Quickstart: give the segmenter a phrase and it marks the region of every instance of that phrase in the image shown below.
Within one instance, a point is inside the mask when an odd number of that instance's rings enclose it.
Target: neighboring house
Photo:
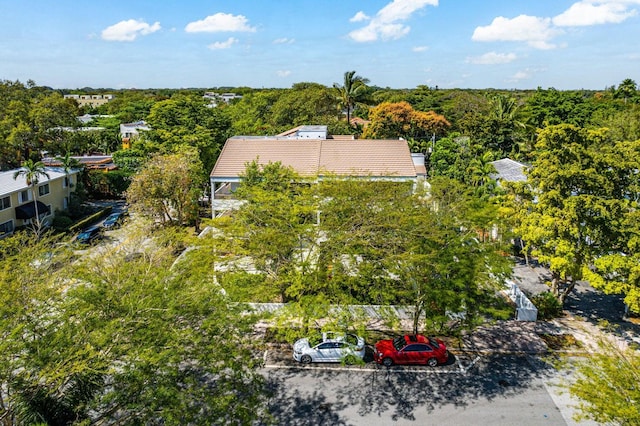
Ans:
[[[81,116],[77,117],[78,121],[83,124],[87,124],[95,119],[102,118],[111,118],[115,116],[111,115],[96,115],[88,114],[88,113]]]
[[[130,149],[132,140],[140,136],[140,131],[147,131],[152,130],[145,121],[136,121],[138,122],[120,124],[120,133],[122,140],[122,149]]]
[[[112,155],[91,155],[89,156],[72,156],[71,158],[77,160],[86,170],[94,170],[96,169],[105,171],[109,171],[117,169],[117,167],[113,162]],[[48,167],[61,167],[62,165],[61,161],[55,158],[46,157],[41,160]]]
[[[515,182],[525,182],[527,178],[524,172],[528,167],[526,165],[508,158],[505,158],[489,163],[493,165],[496,170],[496,174],[491,174],[490,177],[498,182],[500,181]]]
[[[216,107],[220,101],[229,104],[232,100],[237,99],[241,99],[243,95],[237,95],[234,93],[224,93],[220,94],[215,92],[205,92],[203,96],[204,99],[209,101],[208,107]]]
[[[114,99],[114,95],[110,94],[68,94],[63,96],[66,99],[73,99],[77,102],[80,107],[86,106],[90,106],[93,108],[103,105],[109,102]]]
[[[27,183],[24,176],[19,176],[14,180],[14,175],[17,170],[0,172],[0,238],[12,234],[16,228],[31,224],[35,216],[35,205],[31,188]],[[39,214],[41,222],[47,225],[53,217],[53,213],[57,210],[66,210],[69,202],[68,196],[77,179],[78,170],[71,170],[67,176],[62,168],[45,167],[45,171],[50,177],[41,176],[38,184],[35,188]]]
[[[301,177],[321,180],[326,176],[343,176],[376,180],[409,181],[415,183],[426,178],[426,172],[423,154],[411,154],[406,140],[363,140],[327,135],[327,126],[302,126],[272,137],[235,136],[227,140],[217,161],[210,175],[212,194],[212,213],[214,217],[239,205],[239,201],[233,199],[233,193],[241,181],[241,175],[245,172],[247,164],[255,160],[263,166],[271,162],[280,162],[284,166],[291,166]]]

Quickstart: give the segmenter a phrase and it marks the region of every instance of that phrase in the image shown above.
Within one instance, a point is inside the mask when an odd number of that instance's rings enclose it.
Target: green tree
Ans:
[[[465,312],[463,326],[470,326],[476,322],[479,314],[488,312],[496,304],[492,300],[495,287],[506,274],[508,261],[498,255],[499,241],[478,239],[490,222],[497,220],[495,208],[489,219],[482,219],[474,197],[453,181],[438,179],[429,194],[418,192],[413,195],[411,185],[406,183],[336,179],[322,182],[320,192],[323,198],[320,228],[325,238],[321,248],[326,264],[332,265],[328,279],[324,283],[323,298],[352,304],[399,305],[412,307],[414,332],[426,329],[431,332],[440,331],[452,321],[448,314]]]
[[[242,183],[236,192],[237,196],[245,202],[234,216],[242,242],[243,252],[249,253],[257,268],[265,277],[265,285],[276,290],[281,301],[290,301],[295,298],[289,291],[289,286],[296,282],[304,282],[309,273],[311,265],[308,260],[308,249],[316,243],[316,231],[314,226],[317,220],[316,215],[317,208],[311,196],[310,188],[291,168],[282,166],[280,162],[261,165],[254,161],[247,166]]]
[[[591,126],[595,128],[607,128],[612,139],[618,141],[633,141],[640,140],[640,108],[636,105],[629,105],[629,107],[621,110],[613,108],[611,109],[602,109],[596,113],[592,118]]]
[[[213,280],[209,253],[200,253],[196,250],[176,264],[174,253],[184,236],[129,229],[127,240],[117,250],[105,250],[98,258],[85,257],[48,274],[32,274],[33,261],[41,251],[28,240],[1,240],[0,297],[0,350],[0,418],[13,424],[61,424],[117,422],[131,424],[249,424],[265,420],[263,380],[257,369],[261,362],[246,336],[251,333],[255,319],[236,304],[229,303]],[[125,256],[133,252],[140,256]]]
[[[232,124],[232,134],[239,135],[272,135],[278,132],[271,119],[271,110],[273,106],[286,91],[282,89],[270,89],[257,91],[243,95],[243,98],[233,104],[223,107],[222,111],[230,120]]]
[[[204,173],[208,173],[212,170],[219,153],[229,135],[231,124],[226,115],[219,108],[208,108],[202,98],[191,97],[182,95],[177,95],[169,99],[158,102],[154,104],[147,118],[148,125],[154,130],[145,133],[145,138],[154,143],[160,153],[170,153],[176,145],[188,145],[197,148]]]
[[[335,92],[339,107],[345,110],[347,123],[350,123],[351,113],[356,106],[362,104],[366,104],[368,95],[368,86],[369,80],[356,74],[356,71],[348,71],[344,73],[343,84],[334,83],[333,87]]]
[[[609,249],[594,260],[590,268],[584,269],[584,276],[594,287],[603,291],[608,294],[619,294],[624,295],[627,308],[636,314],[640,313],[640,184],[640,178],[637,172],[640,168],[640,140],[632,142],[619,142],[603,153],[611,158],[608,171],[612,177],[616,176],[625,183],[621,186],[622,192],[615,195],[621,200],[619,207],[620,211],[612,225],[615,231],[612,236],[614,240]]]
[[[464,181],[466,177],[465,173],[469,166],[475,152],[474,148],[469,137],[462,136],[457,132],[453,132],[446,137],[438,140],[434,144],[433,151],[429,157],[429,172],[431,177],[442,176],[461,181]]]
[[[477,156],[471,160],[465,174],[466,176],[464,180],[469,184],[476,189],[476,193],[481,196],[484,195],[491,195],[494,191],[496,187],[496,183],[491,175],[496,173],[495,167],[491,163],[493,156],[492,152],[488,151],[481,156]]]
[[[589,97],[587,93],[575,91],[559,91],[553,88],[546,90],[539,88],[534,94],[527,98],[523,111],[524,116],[527,117],[526,123],[534,128],[543,128],[550,125],[567,124],[571,124],[582,127],[588,123],[596,107],[593,97]]]
[[[73,100],[65,99],[58,93],[54,93],[37,100],[30,110],[30,118],[33,124],[34,131],[42,136],[50,129],[58,126],[75,127],[79,124],[77,118],[79,112],[76,104]]]
[[[34,205],[35,217],[35,221],[33,229],[36,235],[39,237],[42,230],[42,225],[40,219],[36,189],[40,179],[44,177],[48,178],[50,177],[46,170],[44,165],[41,161],[35,162],[29,159],[22,163],[22,168],[15,172],[13,176],[14,180],[18,179],[18,177],[24,177],[26,184],[30,187]]]
[[[328,125],[338,120],[337,119],[334,96],[328,88],[319,84],[303,83],[294,84],[292,89],[284,92],[273,105],[270,110],[270,121],[278,130],[286,130],[300,125],[317,124],[323,124]]]
[[[609,342],[601,341],[599,350],[588,357],[572,362],[570,368],[574,371],[575,381],[567,385],[571,395],[579,399],[577,420],[589,419],[601,424],[640,425],[640,405],[636,403],[640,398],[640,390],[638,386],[640,379],[640,352],[632,348],[622,350]]]
[[[133,209],[164,224],[174,223],[180,225],[196,221],[198,216],[198,202],[203,193],[204,179],[202,164],[195,149],[187,146],[181,146],[175,153],[155,156],[146,163],[138,174],[134,176],[127,192],[127,200]]]
[[[634,100],[637,96],[637,85],[635,81],[631,79],[627,78],[628,79],[623,80],[615,91],[614,98],[623,99],[625,103],[629,100]]]
[[[620,231],[617,225],[628,212],[629,177],[633,170],[618,165],[625,164],[617,149],[606,136],[606,130],[592,131],[569,125],[557,125],[540,131],[536,148],[538,153],[528,177],[533,192],[527,194],[520,194],[522,218],[517,230],[539,261],[548,265],[552,274],[551,291],[562,303],[596,258],[619,248]]]

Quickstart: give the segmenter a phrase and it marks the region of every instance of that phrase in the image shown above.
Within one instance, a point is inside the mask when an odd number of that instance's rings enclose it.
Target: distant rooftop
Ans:
[[[490,175],[492,178],[498,180],[502,180],[510,182],[523,182],[527,180],[527,178],[524,171],[528,166],[508,158],[504,158],[496,161],[491,162],[498,173]]]

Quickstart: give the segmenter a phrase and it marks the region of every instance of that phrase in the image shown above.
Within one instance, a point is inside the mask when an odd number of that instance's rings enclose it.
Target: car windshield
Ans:
[[[399,351],[406,346],[406,342],[404,336],[403,336],[393,339],[393,345],[396,350]]]
[[[83,232],[78,235],[78,239],[82,240],[84,239],[88,239],[90,237],[91,233],[87,231],[85,232]]]
[[[428,338],[429,342],[429,343],[432,347],[437,349],[440,346],[438,342],[434,339],[430,337]]]
[[[106,222],[116,221],[118,219],[119,215],[120,214],[113,214],[108,217],[107,216]]]

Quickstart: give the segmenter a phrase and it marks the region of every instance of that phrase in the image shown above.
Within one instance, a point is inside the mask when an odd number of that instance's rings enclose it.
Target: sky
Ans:
[[[330,86],[343,81],[344,72],[353,70],[373,85],[398,89],[415,87],[529,89],[542,88],[599,90],[619,84],[628,77],[640,83],[640,0],[179,0],[0,0],[0,80],[35,80],[36,84],[61,89],[92,88],[212,88],[221,87],[288,88],[299,82],[313,82]]]

